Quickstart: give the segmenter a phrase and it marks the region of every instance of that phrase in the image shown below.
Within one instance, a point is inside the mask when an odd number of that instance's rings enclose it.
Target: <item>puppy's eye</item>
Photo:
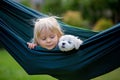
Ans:
[[[72,44],[70,43],[72,42],[68,41],[69,44]]]

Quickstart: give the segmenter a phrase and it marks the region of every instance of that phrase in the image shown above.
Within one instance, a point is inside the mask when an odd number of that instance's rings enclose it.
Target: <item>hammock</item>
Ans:
[[[42,74],[47,74],[61,80],[88,80],[104,74],[117,68],[120,66],[120,55],[120,28],[120,24],[117,24],[111,28],[101,32],[94,32],[89,30],[74,28],[69,25],[65,24],[60,21],[59,22],[62,28],[65,32],[65,34],[71,34],[77,36],[79,36],[84,42],[81,47],[77,50],[73,50],[69,52],[64,53],[60,51],[58,47],[57,47],[50,51],[42,48],[43,47],[38,46],[33,49],[32,50],[28,48],[26,42],[28,42],[33,36],[33,19],[35,19],[39,17],[43,17],[47,16],[47,15],[40,13],[34,10],[28,8],[22,5],[11,0],[0,0],[0,42],[11,55],[23,68],[27,73],[31,75]]]

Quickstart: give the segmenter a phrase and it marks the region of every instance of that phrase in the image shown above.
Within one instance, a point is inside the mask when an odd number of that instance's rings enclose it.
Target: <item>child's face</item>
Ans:
[[[37,41],[40,46],[49,50],[53,49],[57,44],[59,39],[57,34],[49,30],[50,31],[43,29],[40,33],[39,37]]]

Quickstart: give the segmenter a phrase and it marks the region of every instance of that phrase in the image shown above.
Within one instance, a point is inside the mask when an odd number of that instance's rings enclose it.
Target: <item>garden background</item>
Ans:
[[[118,0],[13,0],[20,3],[26,6],[34,9],[47,15],[52,16],[56,16],[60,17],[60,20],[67,24],[72,25],[77,27],[89,29],[95,31],[101,31],[107,29],[120,22],[120,15],[119,17],[120,11],[120,6],[119,8],[120,1]],[[0,48],[0,80],[58,80],[48,75],[28,75],[21,67],[7,52],[1,45]],[[119,77],[120,72],[120,68],[117,69],[111,72],[96,78],[91,80],[120,80],[120,75]]]

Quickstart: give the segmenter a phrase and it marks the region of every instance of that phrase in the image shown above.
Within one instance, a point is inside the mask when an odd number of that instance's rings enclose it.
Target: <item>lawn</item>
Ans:
[[[0,80],[58,80],[48,75],[28,75],[18,63],[8,54],[6,50],[0,50]],[[120,73],[120,68],[117,69],[107,74],[101,76],[94,79],[91,80],[120,80],[120,75],[119,77]]]
[[[47,75],[28,75],[18,63],[8,54],[6,50],[0,50],[0,80],[58,80],[52,77]]]

